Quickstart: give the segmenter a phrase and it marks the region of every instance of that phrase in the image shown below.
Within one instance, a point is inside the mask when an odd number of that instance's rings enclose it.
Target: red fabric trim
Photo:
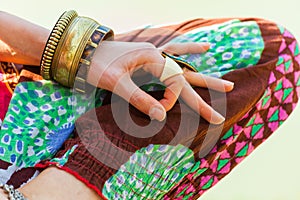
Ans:
[[[85,179],[76,172],[66,167],[57,165],[57,163],[53,162],[48,162],[44,163],[39,163],[35,165],[35,168],[40,168],[44,169],[50,166],[54,166],[62,170],[63,170],[72,175],[79,180],[84,183],[90,188],[97,192],[97,193],[102,199],[107,200],[108,200],[97,187],[88,182],[89,181]]]

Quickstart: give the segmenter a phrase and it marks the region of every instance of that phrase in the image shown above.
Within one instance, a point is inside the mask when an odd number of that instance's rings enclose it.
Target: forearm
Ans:
[[[7,195],[5,193],[3,189],[0,189],[0,200],[6,200],[7,199]]]
[[[40,61],[44,48],[45,44],[50,33],[50,31],[42,27],[10,14],[0,11],[0,61],[14,62],[15,63],[30,65],[39,65]]]

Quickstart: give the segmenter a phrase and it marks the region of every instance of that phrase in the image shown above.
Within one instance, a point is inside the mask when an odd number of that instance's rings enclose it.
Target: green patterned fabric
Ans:
[[[17,85],[8,110],[0,131],[1,139],[0,155],[2,160],[12,163],[18,166],[25,167],[33,166],[41,160],[51,158],[59,149],[63,143],[70,135],[74,128],[74,121],[81,115],[86,112],[91,103],[89,99],[84,96],[75,94],[69,89],[49,81],[43,81],[39,82],[24,82]]]
[[[166,145],[149,145],[148,147],[140,149],[131,156],[127,163],[121,166],[117,173],[108,180],[106,182],[103,189],[103,194],[109,199],[160,199],[187,174],[191,171],[194,164],[194,158],[193,151],[181,145],[174,146]]]
[[[76,150],[76,145],[71,148],[60,158],[52,158],[74,129],[74,121],[82,114],[92,107],[94,101],[87,97],[74,95],[71,90],[46,81],[38,82],[22,83],[17,86],[8,111],[2,125],[0,135],[2,144],[0,148],[0,155],[4,161],[23,167],[33,166],[41,160],[52,159],[49,161],[64,166],[68,161],[69,156]],[[192,174],[197,177],[205,173],[209,167],[205,165],[207,163],[200,161],[195,163],[193,151],[181,145],[176,146],[152,144],[135,152],[126,163],[124,163],[118,171],[105,182],[102,192],[107,199],[161,199],[173,188],[180,184],[186,175]],[[264,43],[259,26],[255,21],[242,22],[238,20],[231,20],[224,23],[192,30],[171,40],[171,42],[208,42],[212,45],[209,50],[202,54],[189,54],[178,57],[194,66],[199,72],[213,76],[219,77],[233,70],[256,65],[259,60],[264,49]],[[230,166],[230,161],[227,157],[215,163],[215,168],[223,173],[227,172]],[[213,175],[201,177],[201,189],[205,190],[211,187],[215,181]],[[155,79],[150,83],[141,87],[144,91],[151,91],[165,88]],[[178,196],[190,197],[186,193],[192,194],[195,188],[183,185],[179,190]],[[243,148],[237,150],[236,155],[242,157],[246,155],[251,146],[245,143]],[[97,105],[101,105],[107,91],[99,89],[97,95]],[[223,137],[222,140],[230,140],[234,131],[232,127]],[[278,113],[276,109],[270,119],[274,121],[278,120]],[[253,130],[254,135],[262,128],[259,123]],[[283,95],[285,99],[291,93],[286,89]],[[281,82],[275,90],[282,90]]]
[[[255,65],[260,59],[264,46],[264,42],[258,25],[255,21],[242,22],[239,20],[232,20],[224,23],[203,28],[196,29],[178,37],[174,38],[171,42],[181,43],[186,42],[209,42],[211,46],[209,50],[202,54],[191,54],[183,55],[179,57],[193,65],[198,71],[204,74],[208,74],[212,76],[219,77],[235,69],[243,68]]]
[[[193,168],[199,168],[200,162],[194,163],[193,155],[191,150],[183,146],[151,145],[140,150],[133,154],[129,161],[122,166],[117,173],[107,180],[102,191],[105,197],[109,199],[161,199],[167,191],[179,182],[187,173],[193,173]],[[257,64],[264,48],[264,42],[258,25],[255,21],[242,22],[239,20],[231,20],[224,23],[203,28],[199,28],[179,36],[169,41],[174,43],[195,42],[208,42],[212,45],[209,50],[202,54],[189,54],[176,57],[192,65],[200,72],[207,75],[219,77],[233,70],[240,68],[245,68]],[[142,86],[143,90],[150,91],[164,88],[157,80],[153,80],[150,84]],[[161,158],[169,156],[174,159],[167,164],[170,169],[164,164],[158,164]],[[176,156],[176,152],[180,152],[182,149],[190,153],[181,158]],[[170,166],[178,166],[181,173],[175,173]],[[214,180],[209,180],[203,187],[210,187]],[[166,148],[165,153],[153,151],[161,148]],[[149,159],[149,154],[147,149],[151,149],[151,157],[156,159]],[[205,171],[198,170],[195,174],[199,175]],[[144,163],[142,167],[139,163]]]
[[[55,165],[62,166],[68,161],[68,159],[69,155],[72,154],[77,147],[79,145],[74,145],[73,147],[66,152],[63,156],[58,158],[58,157],[52,159],[49,161],[57,164]]]

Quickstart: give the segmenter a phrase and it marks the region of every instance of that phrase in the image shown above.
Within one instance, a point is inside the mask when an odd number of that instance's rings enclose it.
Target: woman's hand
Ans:
[[[88,77],[88,82],[96,86],[113,92],[126,100],[142,112],[157,120],[161,121],[165,119],[166,112],[172,108],[180,94],[186,103],[208,121],[214,124],[218,124],[223,122],[224,118],[201,99],[201,98],[193,89],[190,85],[190,83],[196,86],[205,87],[207,82],[217,90],[225,87],[225,91],[230,91],[233,87],[233,83],[219,79],[204,76],[199,73],[185,71],[184,74],[179,74],[171,77],[165,80],[166,89],[164,94],[164,98],[158,101],[148,94],[140,89],[132,80],[132,76],[135,71],[141,69],[152,74],[156,77],[160,77],[164,68],[165,60],[161,53],[163,51],[176,54],[197,53],[205,52],[209,48],[208,44],[191,43],[181,44],[168,44],[158,49],[150,43],[119,42],[115,41],[111,42],[105,40],[97,49],[93,58]]]

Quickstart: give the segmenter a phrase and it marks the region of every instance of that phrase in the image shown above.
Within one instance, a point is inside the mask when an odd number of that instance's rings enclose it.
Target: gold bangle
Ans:
[[[46,43],[42,56],[40,64],[41,68],[41,75],[42,75],[44,79],[51,79],[51,68],[53,60],[53,57],[57,49],[57,47],[61,38],[65,33],[64,33],[67,28],[78,14],[75,11],[71,10],[72,11],[67,11],[62,14],[56,23],[52,31],[51,32],[49,37]]]
[[[53,29],[49,37],[44,50],[41,61],[41,75],[46,79],[53,79],[64,86],[71,87],[74,85],[76,91],[83,92],[85,91],[85,87],[87,75],[92,57],[99,43],[103,40],[113,39],[113,30],[101,25],[91,18],[78,16],[75,11],[68,11],[61,16]],[[76,84],[74,84],[76,76]]]
[[[54,80],[65,86],[69,87],[73,86],[80,60],[87,42],[90,38],[92,34],[99,25],[97,22],[89,18],[83,17],[76,17],[65,32],[66,34],[60,40],[57,50],[54,55],[52,69],[51,74]]]

